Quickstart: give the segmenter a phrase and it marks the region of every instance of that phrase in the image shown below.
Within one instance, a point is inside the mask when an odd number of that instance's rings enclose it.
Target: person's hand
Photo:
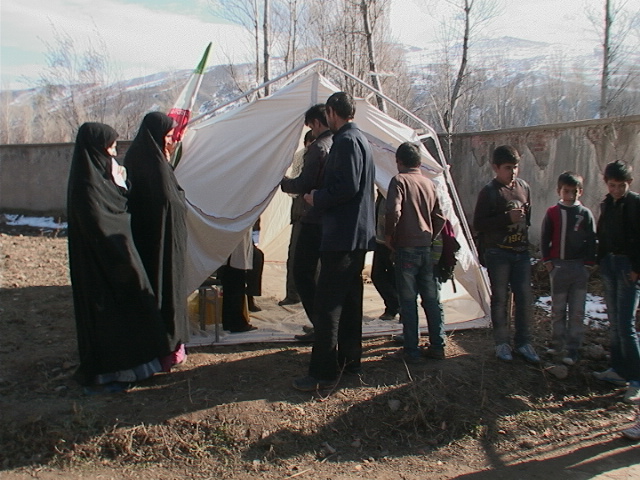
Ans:
[[[550,273],[554,268],[554,266],[552,262],[551,261],[547,261],[545,262],[544,263],[545,268],[549,274]]]
[[[598,266],[594,264],[589,264],[591,265],[585,265],[590,276],[594,274],[594,272],[596,272],[598,268]]]
[[[313,206],[314,204],[314,199],[313,197],[316,190],[315,189],[308,193],[304,194],[304,199],[309,205]]]
[[[629,277],[631,281],[632,284],[635,284],[640,276],[639,272],[631,271],[629,275]]]
[[[393,246],[392,237],[391,235],[385,235],[385,244],[389,250],[393,253],[395,250]],[[392,257],[393,259],[393,254]]]
[[[525,212],[523,208],[518,208],[520,209],[513,209],[508,212],[510,218],[510,222],[513,223],[518,223],[522,221],[525,217]]]

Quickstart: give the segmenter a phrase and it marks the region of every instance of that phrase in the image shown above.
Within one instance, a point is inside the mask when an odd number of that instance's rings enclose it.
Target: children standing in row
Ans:
[[[542,259],[550,278],[552,303],[552,332],[551,345],[547,353],[561,356],[563,363],[573,365],[578,361],[584,328],[584,322],[587,285],[590,272],[587,265],[595,266],[596,246],[595,223],[591,211],[582,205],[579,199],[583,192],[583,178],[574,172],[563,172],[558,179],[557,191],[560,198],[557,204],[548,209],[542,223],[541,238],[541,247]]]

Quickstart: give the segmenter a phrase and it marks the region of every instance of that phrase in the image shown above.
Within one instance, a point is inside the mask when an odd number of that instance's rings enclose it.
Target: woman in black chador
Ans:
[[[161,112],[152,112],[145,116],[138,132],[125,156],[124,163],[128,171],[131,184],[128,206],[131,217],[133,237],[151,284],[168,336],[173,356],[162,366],[167,370],[174,364],[181,362],[185,358],[184,343],[188,341],[187,296],[184,273],[187,234],[185,221],[186,209],[184,193],[178,184],[169,161],[173,149],[172,136],[175,123],[171,118]]]
[[[113,128],[99,123],[84,123],[78,131],[69,177],[67,202],[69,258],[80,359],[80,366],[76,374],[77,381],[86,386],[101,386],[109,391],[123,390],[128,383],[146,378],[161,370],[161,358],[171,353],[171,348],[149,280],[133,240],[129,214],[126,210],[126,170],[115,161],[117,134]]]

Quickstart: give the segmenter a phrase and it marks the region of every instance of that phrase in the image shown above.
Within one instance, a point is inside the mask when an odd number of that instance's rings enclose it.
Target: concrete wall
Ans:
[[[66,200],[68,175],[73,153],[74,144],[36,144],[14,145],[0,145],[0,212],[60,217],[64,217],[66,213]],[[131,142],[118,142],[118,159],[121,160]]]
[[[539,244],[541,222],[547,208],[557,202],[557,178],[563,171],[572,170],[582,175],[585,180],[583,203],[592,210],[597,220],[599,205],[607,190],[601,176],[604,166],[611,161],[623,160],[632,164],[640,184],[640,115],[618,119],[596,120],[476,133],[454,135],[452,148],[451,171],[464,211],[471,222],[478,192],[493,176],[491,165],[491,153],[496,146],[510,144],[517,148],[522,157],[519,176],[531,185],[532,213],[531,243]],[[632,185],[637,191],[640,185]]]
[[[595,120],[506,130],[454,135],[452,142],[451,172],[463,207],[469,220],[473,214],[477,193],[494,176],[490,165],[491,153],[497,145],[512,144],[522,153],[520,176],[529,182],[532,188],[532,222],[531,241],[538,244],[542,218],[547,208],[557,202],[556,183],[558,175],[566,170],[574,170],[585,177],[585,194],[582,201],[598,215],[597,206],[606,192],[601,173],[607,163],[618,158],[634,164],[640,183],[640,115],[618,119]],[[66,191],[68,171],[73,151],[73,144],[48,144],[44,145],[0,145],[0,212],[63,216],[66,209]],[[118,142],[119,158],[124,154],[130,142]]]

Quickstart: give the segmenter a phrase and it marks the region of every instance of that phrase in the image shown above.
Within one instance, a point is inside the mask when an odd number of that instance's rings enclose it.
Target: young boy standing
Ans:
[[[623,400],[628,403],[640,403],[640,345],[635,326],[635,315],[639,299],[638,281],[640,276],[640,195],[629,190],[632,179],[632,167],[624,162],[618,161],[607,164],[604,171],[604,180],[609,191],[602,203],[597,227],[599,264],[605,290],[605,298],[610,326],[611,347],[611,368],[603,372],[595,372],[594,377],[621,386],[629,384]]]
[[[491,285],[491,314],[497,358],[504,361],[513,361],[512,350],[509,338],[509,314],[507,310],[510,287],[514,295],[515,309],[515,351],[527,361],[538,364],[540,360],[531,343],[529,329],[532,317],[533,301],[533,294],[531,286],[531,268],[528,238],[528,228],[530,224],[530,186],[523,180],[517,178],[520,156],[515,148],[508,145],[496,147],[493,153],[492,166],[496,177],[480,191],[475,208],[473,226],[481,237],[484,248],[484,263],[487,268]]]
[[[590,210],[582,205],[579,199],[583,192],[583,177],[573,172],[563,172],[558,179],[557,189],[560,201],[548,209],[542,223],[541,240],[542,260],[550,276],[552,303],[552,340],[548,353],[554,355],[563,353],[562,362],[568,365],[573,365],[578,361],[584,328],[584,316],[589,272],[587,265],[594,265],[596,253],[596,236],[594,219]]]

